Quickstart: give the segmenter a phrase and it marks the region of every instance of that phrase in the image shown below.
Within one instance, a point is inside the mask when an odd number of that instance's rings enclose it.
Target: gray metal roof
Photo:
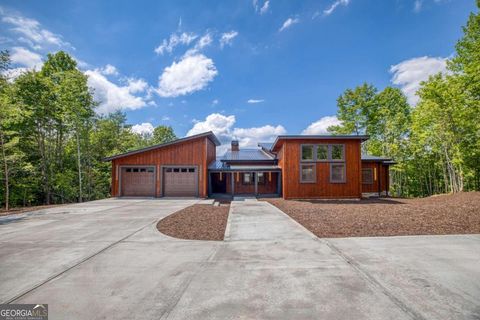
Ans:
[[[111,160],[140,153],[156,149],[191,140],[203,137],[207,137],[218,147],[221,143],[212,131],[207,132],[198,134],[174,140],[166,143],[154,145],[149,147],[139,149],[124,153],[104,158],[103,161],[111,161]]]
[[[388,161],[392,160],[391,158],[376,156],[366,154],[362,154],[361,156],[361,160],[370,161]]]
[[[269,143],[258,143],[258,146],[263,149],[266,150],[270,151],[273,145],[273,143],[271,142]]]
[[[264,161],[275,160],[274,156],[260,149],[240,149],[240,151],[232,151],[229,149],[221,159],[221,161]]]
[[[214,161],[208,166],[208,170],[213,171],[236,171],[234,172],[241,171],[277,171],[282,169],[279,166],[275,165],[234,165],[230,166],[226,164],[226,163],[219,160],[215,160],[217,161]]]

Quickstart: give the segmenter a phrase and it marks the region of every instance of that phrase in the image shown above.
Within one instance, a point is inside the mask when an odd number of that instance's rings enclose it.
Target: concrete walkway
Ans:
[[[478,319],[480,315],[480,235],[415,237],[327,239],[318,239],[279,210],[267,203],[249,199],[232,203],[226,242],[178,240],[160,234],[154,226],[159,219],[196,202],[192,200],[126,200],[111,199],[50,209],[16,219],[0,218],[0,295],[2,302],[27,303],[48,303],[51,319],[365,319]]]

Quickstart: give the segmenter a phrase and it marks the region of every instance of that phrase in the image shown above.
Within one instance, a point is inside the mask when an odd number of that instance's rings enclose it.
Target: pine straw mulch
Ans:
[[[342,237],[420,235],[465,234],[480,233],[480,192],[466,192],[464,193],[432,196],[425,198],[412,199],[394,198],[351,200],[300,200],[264,199],[280,209],[319,237]]]
[[[223,241],[228,217],[230,202],[224,202],[219,206],[201,204],[196,204],[176,212],[159,221],[156,228],[161,232],[169,236],[182,239],[195,240],[210,240]]]

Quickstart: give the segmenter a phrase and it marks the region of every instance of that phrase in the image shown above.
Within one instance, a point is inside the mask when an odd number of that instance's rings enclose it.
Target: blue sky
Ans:
[[[474,0],[337,0],[303,1],[260,0],[229,1],[13,1],[3,0],[0,9],[0,47],[11,51],[15,69],[12,75],[28,68],[40,68],[47,52],[66,50],[78,60],[80,68],[89,76],[89,83],[101,104],[97,112],[105,113],[119,108],[126,112],[129,121],[138,132],[148,132],[158,124],[171,125],[179,136],[213,129],[224,142],[236,137],[245,146],[268,140],[279,134],[324,133],[327,126],[335,123],[336,99],[343,91],[367,81],[381,89],[388,85],[398,86],[406,93],[412,105],[416,103],[415,91],[420,81],[445,68],[445,59],[453,54],[454,46],[469,15],[475,9]]]

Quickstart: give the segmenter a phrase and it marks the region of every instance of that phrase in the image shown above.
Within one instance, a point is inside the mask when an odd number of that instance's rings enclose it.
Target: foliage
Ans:
[[[103,161],[104,157],[158,143],[169,141],[176,138],[171,127],[156,127],[153,137],[144,137],[134,133],[126,123],[126,116],[119,111],[106,116],[95,115],[96,102],[91,91],[87,85],[87,78],[77,67],[76,61],[66,53],[61,51],[54,54],[49,54],[41,70],[27,72],[14,79],[6,79],[10,65],[9,53],[3,50],[0,55],[0,148],[1,171],[0,201],[5,207],[81,201],[103,198],[109,196],[111,164]]]
[[[464,29],[464,35],[456,44],[456,55],[448,61],[448,72],[432,76],[422,84],[418,92],[421,101],[415,106],[410,106],[399,89],[388,87],[378,94],[376,88],[371,85],[364,84],[354,89],[348,89],[338,100],[338,118],[343,121],[342,125],[330,128],[333,133],[348,134],[368,134],[370,138],[363,151],[375,155],[395,158],[398,164],[392,168],[392,190],[396,195],[411,196],[424,196],[438,193],[480,189],[480,15],[472,13]]]

